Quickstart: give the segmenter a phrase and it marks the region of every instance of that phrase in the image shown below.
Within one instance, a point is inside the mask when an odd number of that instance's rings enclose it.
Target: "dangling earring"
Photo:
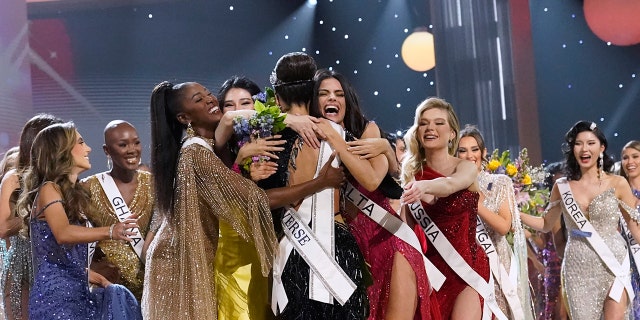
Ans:
[[[195,136],[195,132],[192,127],[191,122],[189,122],[186,129],[186,134],[188,138],[194,137]]]
[[[450,150],[453,146],[453,144],[452,140],[449,140],[448,143],[448,147]]]
[[[598,159],[598,178],[600,181],[601,177],[601,173],[603,170],[603,162],[604,157],[603,153],[601,153]]]
[[[107,167],[109,171],[111,171],[113,167],[113,163],[111,158],[110,155],[107,155]]]

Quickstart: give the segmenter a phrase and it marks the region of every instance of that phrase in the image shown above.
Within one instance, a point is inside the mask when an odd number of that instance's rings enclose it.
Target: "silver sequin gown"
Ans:
[[[603,307],[615,278],[613,274],[606,266],[585,238],[573,232],[578,227],[570,217],[565,216],[566,227],[569,231],[562,268],[562,275],[567,297],[569,312],[571,319],[588,320],[600,320],[604,313]],[[616,198],[614,189],[609,189],[595,197],[588,206],[588,210],[583,212],[588,217],[590,222],[620,263],[621,263],[628,254],[625,241],[618,230],[618,222],[621,216],[618,199]],[[628,311],[624,319],[628,319]],[[563,213],[567,214],[563,207]]]

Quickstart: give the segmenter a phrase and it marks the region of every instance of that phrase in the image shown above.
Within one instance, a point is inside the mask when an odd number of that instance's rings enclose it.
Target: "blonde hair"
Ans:
[[[457,149],[458,141],[458,136],[460,129],[458,118],[453,109],[452,105],[443,99],[435,97],[430,97],[423,101],[417,106],[415,114],[414,123],[407,131],[404,137],[404,141],[406,146],[406,154],[402,164],[402,182],[405,184],[413,180],[416,173],[421,170],[425,160],[425,151],[417,136],[417,132],[422,114],[427,110],[432,109],[438,109],[446,111],[448,115],[447,120],[448,124],[454,132],[454,137],[448,147],[448,153],[453,156]]]

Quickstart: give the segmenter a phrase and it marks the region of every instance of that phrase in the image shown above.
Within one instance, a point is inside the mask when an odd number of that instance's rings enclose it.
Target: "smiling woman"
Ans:
[[[119,221],[122,212],[129,212],[137,217],[138,227],[136,238],[140,240],[130,244],[119,241],[107,240],[100,241],[91,268],[106,277],[111,281],[122,284],[132,291],[139,301],[142,296],[142,290],[144,278],[144,269],[143,258],[149,241],[144,241],[145,237],[153,238],[154,228],[150,230],[153,213],[154,202],[151,173],[138,170],[142,152],[141,143],[136,129],[128,122],[121,120],[114,120],[107,124],[104,130],[104,142],[103,149],[109,160],[110,170],[90,176],[81,182],[90,191],[92,204],[97,209],[87,213],[88,219],[97,227],[109,226]]]

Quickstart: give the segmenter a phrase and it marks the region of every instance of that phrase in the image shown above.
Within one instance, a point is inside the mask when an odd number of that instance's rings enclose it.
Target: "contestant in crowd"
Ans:
[[[35,137],[42,129],[52,124],[61,123],[61,119],[49,114],[38,114],[26,122],[22,129],[20,136],[18,154],[15,169],[6,172],[3,178],[0,193],[0,226],[1,232],[0,237],[7,239],[8,250],[4,259],[6,263],[2,277],[5,311],[7,319],[28,319],[28,308],[29,292],[32,282],[31,244],[28,236],[19,233],[24,225],[15,208],[16,203],[22,191],[21,183],[24,174],[29,165],[31,148]]]
[[[163,222],[149,247],[146,259],[145,286],[142,302],[143,316],[147,319],[183,318],[188,319],[215,319],[218,315],[215,278],[215,260],[219,234],[218,224],[221,219],[229,224],[244,240],[252,243],[259,257],[263,276],[269,275],[277,245],[268,199],[265,193],[253,183],[227,168],[213,151],[215,130],[222,116],[217,99],[203,86],[194,82],[175,84],[163,81],[154,88],[151,98],[151,126],[152,148],[151,155],[156,197],[156,210],[164,215]]]
[[[477,319],[490,316],[490,312],[485,309],[490,302],[486,298],[493,294],[494,288],[489,281],[490,275],[488,259],[484,251],[476,241],[476,228],[478,201],[477,175],[479,171],[474,163],[453,156],[457,146],[459,127],[458,119],[450,103],[438,98],[429,98],[419,104],[416,110],[414,123],[405,136],[407,151],[403,164],[402,178],[405,190],[401,199],[405,205],[403,209],[407,215],[414,216],[406,218],[407,222],[415,225],[416,232],[426,247],[425,227],[433,241],[433,228],[439,228],[437,240],[447,241],[450,245],[438,249],[432,241],[426,249],[426,255],[446,277],[444,284],[436,294],[443,319]],[[492,313],[502,313],[493,300]],[[419,205],[423,206],[428,218],[422,216]],[[459,274],[465,274],[466,282]],[[415,224],[416,217],[420,223]]]
[[[367,319],[369,305],[366,294],[365,279],[365,263],[355,240],[343,222],[337,201],[339,197],[338,190],[344,179],[343,171],[332,166],[333,155],[327,143],[317,144],[307,143],[308,135],[322,134],[317,127],[295,130],[285,129],[280,133],[286,142],[283,151],[277,153],[277,172],[265,180],[259,181],[259,185],[267,189],[273,208],[281,208],[274,211],[276,230],[283,236],[274,268],[273,300],[277,303],[272,306],[279,319]],[[284,54],[278,61],[270,78],[282,112],[287,113],[287,119],[295,114],[308,115],[314,87],[313,77],[317,67],[313,58],[303,52]],[[317,252],[311,254],[298,247],[292,249],[295,241],[290,234],[286,235],[287,228],[293,225],[306,225],[306,232],[313,232],[327,253]],[[349,295],[340,294],[340,300],[327,291],[325,286],[316,280],[321,277],[325,278],[331,274],[310,272],[310,264],[317,270],[319,257],[337,271],[331,272],[341,277],[339,284],[334,281],[328,284],[334,289],[346,283],[351,290]],[[330,130],[341,130],[336,126]]]
[[[373,284],[367,288],[370,305],[369,319],[439,319],[440,315],[435,298],[431,302],[430,295],[431,290],[418,240],[410,227],[391,231],[384,228],[385,223],[389,224],[392,219],[403,225],[397,213],[391,208],[388,197],[399,198],[403,190],[388,173],[390,164],[395,165],[392,171],[398,172],[396,156],[387,140],[382,138],[380,128],[373,122],[366,119],[362,111],[357,94],[346,78],[335,71],[321,70],[316,73],[315,78],[314,96],[311,106],[311,115],[328,119],[319,123],[331,146],[337,153],[348,172],[348,185],[342,201],[345,205],[342,212],[350,230],[356,239],[373,276]],[[381,216],[374,219],[359,209],[363,197],[354,195],[360,193],[378,205]],[[328,121],[336,123],[346,130],[346,134],[343,138],[338,132],[332,129]],[[382,142],[382,150],[373,151],[376,142]],[[415,248],[407,242],[414,240]],[[354,143],[348,146],[346,140]]]
[[[133,234],[129,229],[137,227],[135,220],[129,218],[106,227],[91,228],[84,214],[92,209],[88,192],[78,184],[78,175],[91,168],[89,157],[91,149],[84,141],[73,124],[74,123],[53,124],[41,130],[35,138],[31,150],[30,165],[24,175],[23,190],[17,205],[18,210],[29,223],[28,232],[31,238],[34,278],[29,299],[29,319],[50,319],[53,315],[60,319],[142,319],[138,302],[130,291],[122,286],[109,283],[105,278],[87,268],[89,262],[92,242],[107,239],[130,241]],[[89,284],[97,285],[105,289],[90,289]]]
[[[268,319],[273,317],[270,307],[268,277],[263,276],[260,271],[260,260],[255,249],[251,243],[243,240],[230,224],[220,220],[220,235],[216,259],[218,308],[218,319],[228,319],[232,320],[249,318],[253,320]],[[234,76],[226,80],[219,89],[217,96],[223,113],[239,110],[254,110],[254,96],[261,93],[260,87],[251,80],[245,77]],[[235,161],[233,167],[238,173],[248,173],[241,171],[239,166],[244,162],[245,158],[256,155],[267,156],[277,158],[272,152],[284,150],[280,145],[285,141],[276,140],[260,139],[246,143],[238,149],[237,140],[233,139],[227,144]],[[255,167],[250,173],[257,181],[274,173],[276,165],[272,162],[267,162]],[[259,169],[266,169],[259,173]]]
[[[640,180],[640,141],[636,140],[631,140],[622,148],[621,157],[621,175],[626,178],[632,188],[632,192],[636,198],[636,208],[640,208]],[[634,289],[635,297],[632,304],[632,315],[634,319],[640,319],[640,275],[638,272],[638,267],[640,264],[640,251],[638,253],[639,245],[626,235],[624,235],[628,242],[631,256],[632,274],[632,285]],[[636,251],[636,255],[632,254]]]
[[[122,120],[115,120],[108,123],[104,130],[104,141],[103,150],[107,156],[109,169],[108,171],[93,175],[83,180],[82,185],[90,191],[92,204],[96,210],[87,211],[87,217],[95,227],[109,226],[131,215],[136,215],[138,226],[137,234],[131,237],[136,241],[128,242],[109,240],[103,240],[98,243],[96,254],[100,253],[102,259],[93,262],[91,268],[114,282],[116,281],[131,290],[139,301],[142,296],[144,276],[143,252],[146,247],[145,239],[149,231],[153,214],[154,203],[151,173],[138,169],[142,154],[142,145],[136,129],[132,124]]]
[[[613,161],[607,154],[607,141],[601,129],[594,122],[578,121],[565,135],[566,148],[564,149],[566,178],[558,179],[554,185],[546,215],[541,218],[522,214],[522,221],[534,229],[545,232],[550,231],[564,211],[568,231],[568,239],[563,254],[562,276],[567,299],[569,315],[570,319],[625,319],[628,314],[630,301],[634,295],[630,279],[630,259],[624,238],[619,231],[619,219],[624,218],[634,239],[640,239],[639,215],[635,206],[636,200],[626,180],[619,176],[609,174],[606,169],[611,167]]]
[[[487,151],[484,139],[480,131],[474,126],[467,125],[460,133],[460,138],[456,154],[458,158],[469,160],[476,164],[478,172],[478,180],[479,196],[478,215],[484,224],[496,251],[486,250],[490,261],[490,268],[494,276],[496,299],[502,311],[511,319],[534,319],[528,276],[526,239],[520,219],[520,213],[516,201],[515,192],[511,178],[502,174],[492,174],[485,171]],[[509,243],[506,236],[511,230],[513,237],[513,248]]]

